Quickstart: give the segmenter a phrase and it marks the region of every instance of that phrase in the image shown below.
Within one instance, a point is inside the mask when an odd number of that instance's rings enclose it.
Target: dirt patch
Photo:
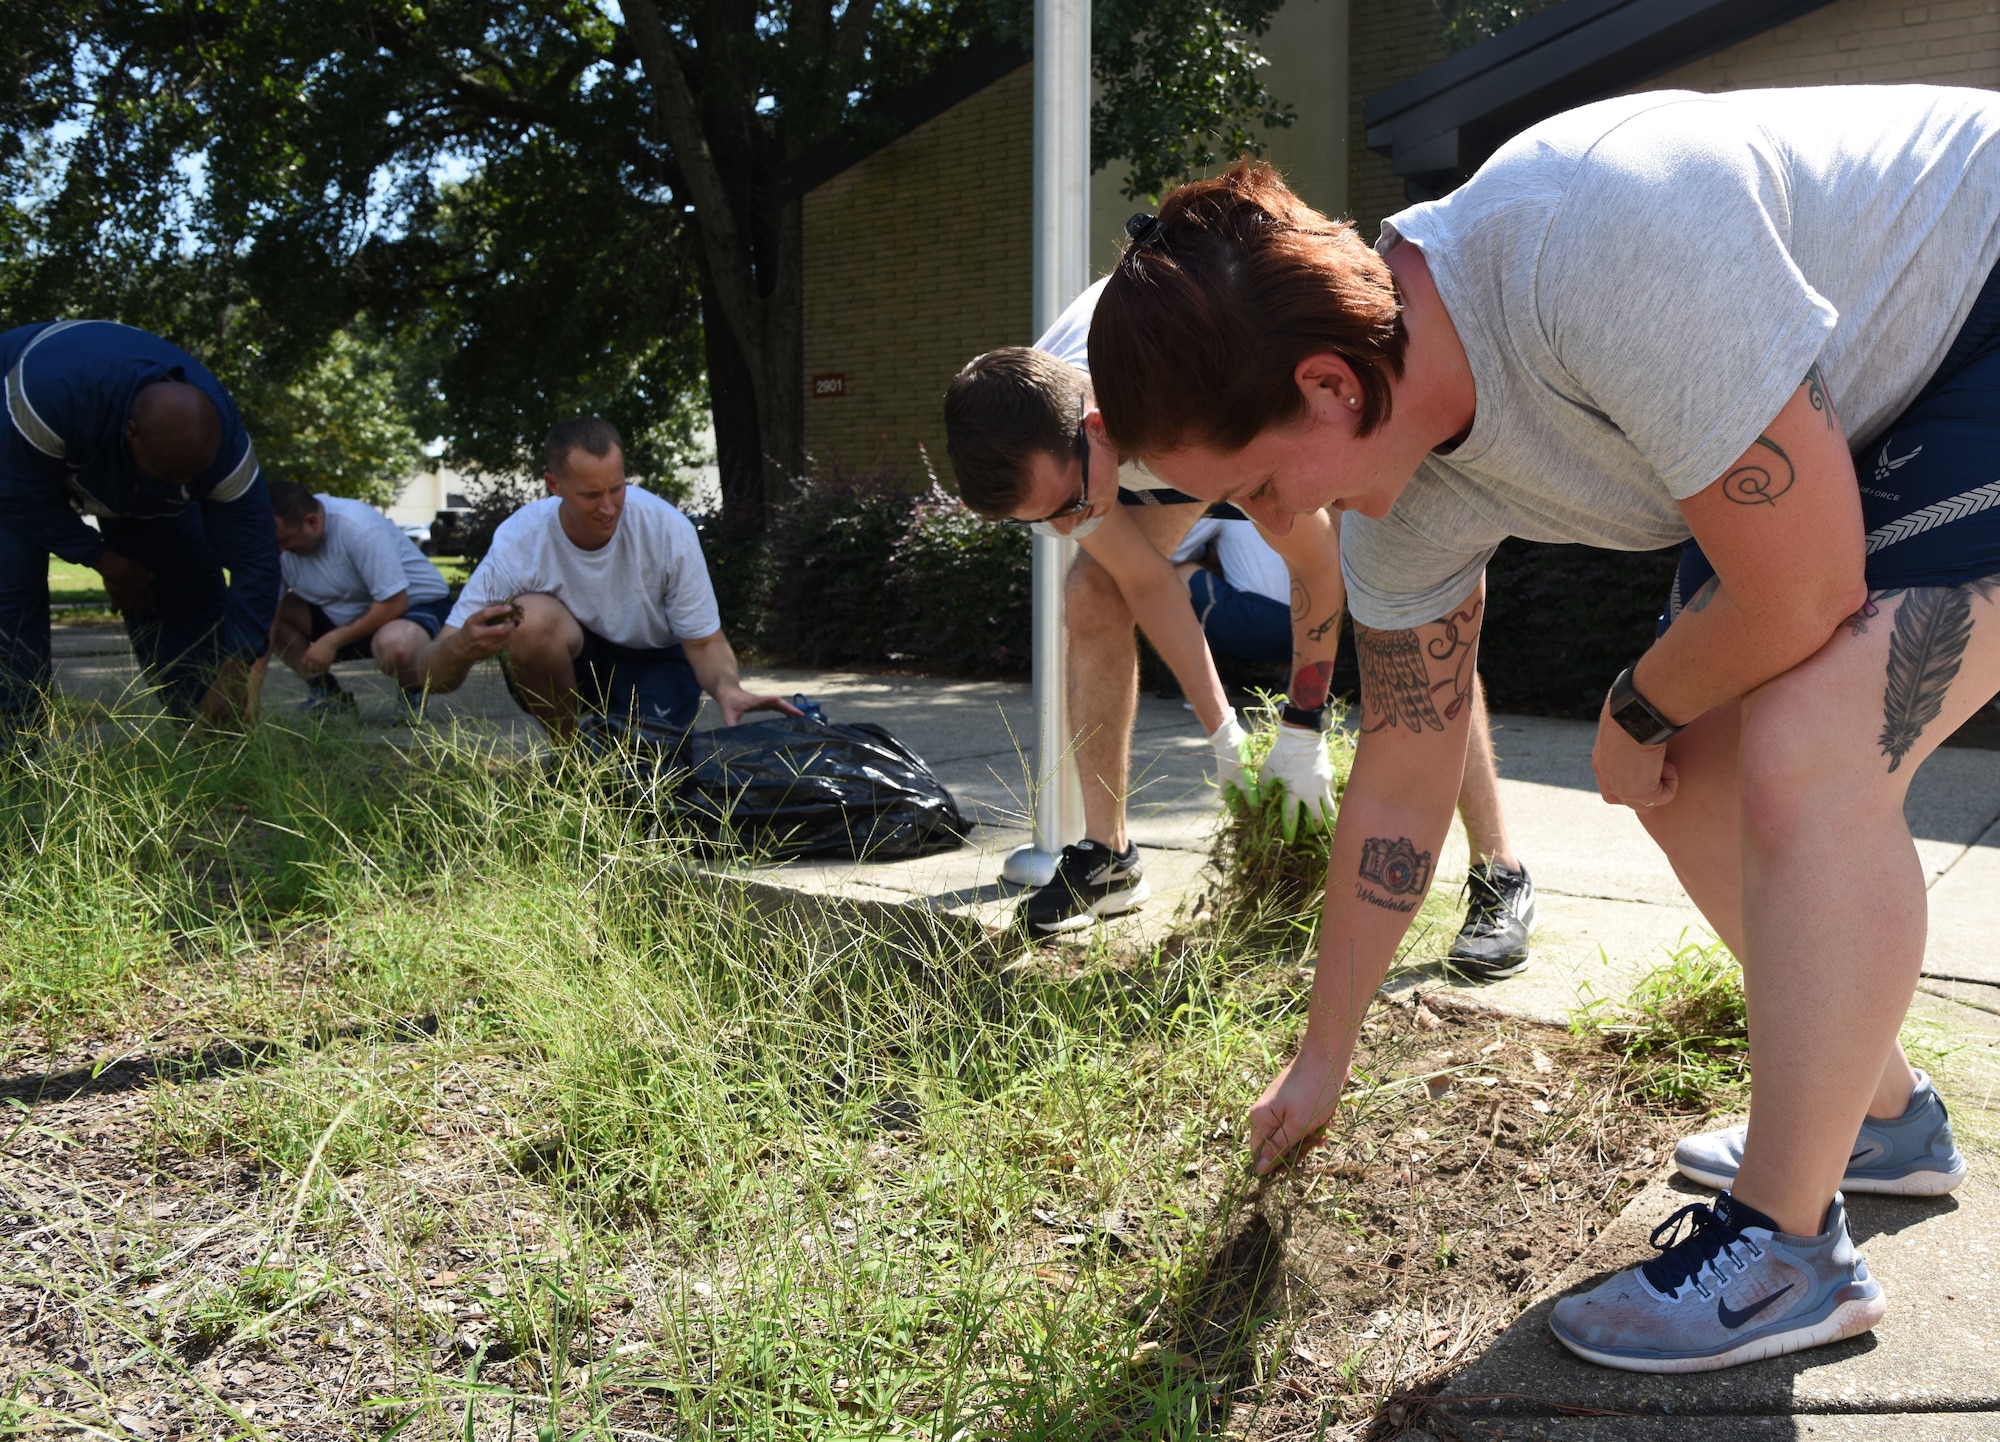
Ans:
[[[78,1053],[0,1080],[10,1120],[0,1138],[0,1340],[0,1403],[34,1435],[65,1433],[78,1418],[140,1438],[209,1437],[219,1423],[248,1435],[378,1435],[412,1414],[441,1377],[546,1395],[554,1371],[587,1376],[587,1410],[615,1433],[666,1436],[674,1424],[673,1395],[644,1381],[669,1268],[637,1235],[622,1258],[574,1256],[557,1206],[510,1165],[519,1146],[487,1103],[506,1088],[511,1060],[467,1058],[419,1124],[420,1141],[389,1172],[306,1190],[293,1218],[251,1168],[165,1146],[147,1090],[176,1069],[135,1053],[83,1086],[93,1058]],[[1351,1103],[1337,1137],[1265,1182],[1247,1182],[1234,1139],[1219,1134],[1212,1163],[1187,1179],[1187,1215],[1225,1218],[1216,1244],[1181,1296],[1158,1307],[1114,1415],[1092,1419],[1096,1435],[1229,1433],[1255,1440],[1393,1437],[1422,1414],[1410,1401],[1478,1352],[1548,1280],[1577,1257],[1656,1166],[1687,1123],[1632,1104],[1618,1058],[1561,1030],[1484,1012],[1440,995],[1379,1005],[1366,1026]],[[1172,1422],[1148,1412],[1170,1391],[1181,1415]],[[212,1085],[216,1074],[187,1069],[182,1085]],[[163,1037],[153,1049],[177,1059],[187,1044]],[[246,1047],[221,1070],[259,1066]]]

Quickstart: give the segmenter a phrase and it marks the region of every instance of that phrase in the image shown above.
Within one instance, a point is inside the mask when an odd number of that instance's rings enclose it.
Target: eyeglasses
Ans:
[[[1035,519],[1001,518],[1000,524],[1021,527],[1034,527],[1082,513],[1090,510],[1089,489],[1089,449],[1088,437],[1079,426],[1078,447],[1081,470],[1081,483],[1078,496],[1072,503],[1047,516]]]

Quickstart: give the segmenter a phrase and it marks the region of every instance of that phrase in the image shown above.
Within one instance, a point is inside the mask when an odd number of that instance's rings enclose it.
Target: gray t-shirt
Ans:
[[[308,554],[280,553],[280,566],[285,587],[302,599],[320,607],[336,627],[351,624],[375,604],[407,591],[410,606],[443,599],[450,589],[441,574],[391,519],[362,502],[323,494],[318,497],[324,509],[325,525],[322,543]]]
[[[1354,617],[1380,629],[1434,622],[1471,592],[1495,546],[1507,536],[1635,550],[1675,545],[1690,534],[1677,504],[1716,481],[1787,403],[1817,360],[1852,447],[1862,448],[1907,407],[1939,364],[2000,253],[2000,94],[1907,85],[1750,91],[1716,95],[1661,91],[1602,102],[1552,118],[1510,141],[1460,190],[1385,221],[1383,247],[1400,238],[1421,247],[1475,376],[1475,425],[1455,452],[1427,457],[1386,518],[1344,517],[1341,549]]]

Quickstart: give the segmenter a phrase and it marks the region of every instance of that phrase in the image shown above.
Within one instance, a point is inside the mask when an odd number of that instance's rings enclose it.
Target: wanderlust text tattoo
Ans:
[[[1395,901],[1381,895],[1373,889],[1358,881],[1355,886],[1355,892],[1357,899],[1380,908],[1406,914],[1414,911],[1419,903],[1414,900]]]
[[[1323,640],[1326,635],[1337,628],[1343,613],[1337,610],[1307,632],[1307,638],[1310,642],[1317,643]]]
[[[1775,505],[1776,500],[1791,488],[1796,478],[1796,472],[1785,451],[1767,436],[1760,435],[1754,444],[1752,456],[1747,457],[1722,479],[1722,492],[1728,500],[1744,505]],[[1754,455],[1755,446],[1770,451],[1769,457]]]
[[[1288,699],[1292,705],[1304,710],[1313,710],[1325,705],[1334,665],[1326,660],[1303,665],[1296,670],[1291,681]]]
[[[1839,423],[1824,386],[1824,377],[1819,365],[1815,363],[1809,370],[1803,382],[1812,409],[1822,414],[1828,429],[1833,430]]]
[[[1428,889],[1432,866],[1432,853],[1420,850],[1407,838],[1371,837],[1364,839],[1362,856],[1358,870],[1362,880],[1374,883],[1393,895],[1422,897]]]
[[[1971,607],[1973,592],[1969,587],[1926,587],[1908,589],[1895,615],[1889,650],[1885,696],[1885,724],[1878,741],[1894,773],[1926,727],[1939,716],[1948,692],[1959,671],[1972,630]]]
[[[1290,614],[1294,622],[1303,620],[1310,610],[1311,604],[1310,595],[1306,587],[1295,578],[1291,584],[1290,598],[1291,602]]]

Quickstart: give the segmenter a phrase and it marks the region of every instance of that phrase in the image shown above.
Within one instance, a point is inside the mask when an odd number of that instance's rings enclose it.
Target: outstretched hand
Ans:
[[[1324,1128],[1335,1112],[1346,1078],[1346,1067],[1335,1068],[1330,1058],[1303,1049],[1269,1086],[1250,1112],[1247,1143],[1255,1158],[1255,1170],[1260,1176],[1270,1171],[1293,1149],[1308,1150],[1323,1139]]]
[[[757,696],[739,687],[717,695],[716,699],[726,726],[734,726],[748,713],[755,711],[777,711],[785,715],[797,717],[805,714],[797,707],[778,696]]]

